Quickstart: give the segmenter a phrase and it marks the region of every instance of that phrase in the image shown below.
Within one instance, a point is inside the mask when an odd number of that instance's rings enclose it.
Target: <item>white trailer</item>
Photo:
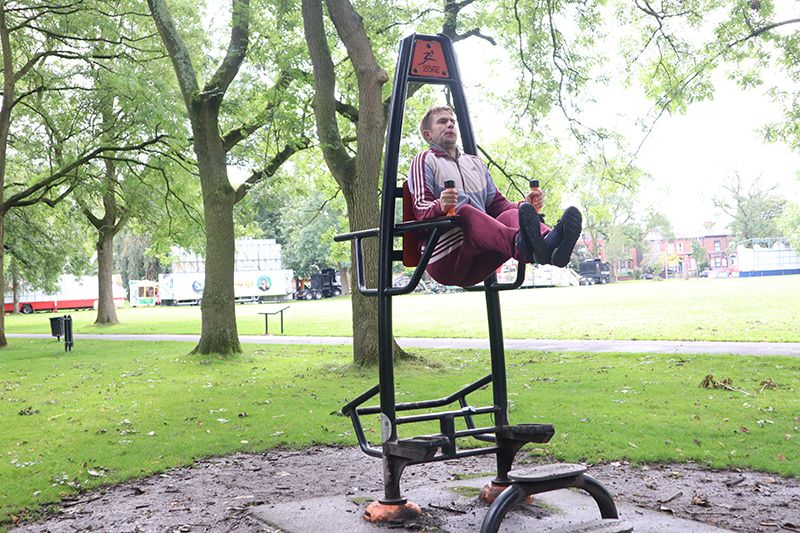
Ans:
[[[237,302],[252,302],[283,298],[292,293],[293,271],[282,269],[263,271],[238,271],[234,273],[234,294]],[[205,274],[201,272],[180,272],[159,275],[159,291],[162,305],[194,305],[199,304],[202,298]]]
[[[99,295],[98,280],[97,276],[86,276],[80,277],[65,274],[59,278],[56,291],[51,293],[40,290],[31,290],[23,285],[23,289],[19,292],[18,311],[24,314],[28,314],[38,311],[49,311],[56,312],[69,309],[96,309]],[[114,275],[112,282],[112,295],[115,307],[121,307],[125,301],[125,292],[119,275]],[[13,312],[13,294],[6,290],[4,306],[5,312]]]

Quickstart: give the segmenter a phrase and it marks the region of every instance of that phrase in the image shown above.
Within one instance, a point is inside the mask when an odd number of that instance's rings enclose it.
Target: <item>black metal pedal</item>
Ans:
[[[633,526],[627,522],[615,519],[604,519],[596,521],[578,524],[569,527],[556,530],[555,533],[629,533],[633,532]]]
[[[497,432],[497,437],[503,439],[521,442],[546,443],[550,441],[555,433],[554,425],[549,424],[519,424],[500,427]]]
[[[426,461],[433,457],[438,449],[448,445],[449,441],[445,436],[433,435],[431,436],[422,436],[404,439],[399,439],[394,442],[387,442],[385,445],[391,455],[408,459],[415,461]]]

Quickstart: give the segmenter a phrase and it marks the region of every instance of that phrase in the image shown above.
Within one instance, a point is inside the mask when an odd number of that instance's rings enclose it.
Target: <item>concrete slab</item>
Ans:
[[[419,520],[404,527],[397,524],[374,525],[363,520],[364,509],[376,495],[358,494],[340,495],[279,504],[265,504],[251,508],[251,514],[277,532],[294,533],[374,533],[387,530],[428,530],[455,533],[479,531],[488,506],[478,501],[476,492],[491,479],[487,477],[446,483],[409,490],[404,496],[422,507],[423,513]],[[501,527],[501,532],[552,531],[594,521],[600,518],[595,501],[584,492],[575,490],[561,490],[538,495],[532,505],[524,504],[508,513]],[[634,526],[634,532],[669,533],[721,533],[727,530],[618,502],[619,517]]]

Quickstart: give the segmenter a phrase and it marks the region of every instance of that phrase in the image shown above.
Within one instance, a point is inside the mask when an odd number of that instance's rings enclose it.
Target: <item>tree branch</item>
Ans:
[[[203,95],[215,100],[221,101],[230,84],[236,76],[245,57],[249,42],[249,31],[250,11],[249,0],[232,0],[231,25],[231,33],[229,43],[225,57],[212,77],[203,89]]]
[[[342,140],[336,117],[335,73],[325,33],[321,0],[302,0],[302,11],[305,35],[313,67],[315,92],[314,103],[317,132],[324,157],[331,169],[335,179],[353,179],[355,175],[354,159],[348,155]]]
[[[177,30],[165,0],[147,0],[153,19],[173,64],[186,108],[190,111],[193,98],[199,91],[196,74],[185,44]]]
[[[249,190],[257,184],[266,179],[274,175],[283,163],[287,161],[291,156],[300,151],[307,149],[311,145],[311,141],[306,137],[302,137],[296,144],[288,144],[272,158],[266,166],[262,169],[252,173],[236,190],[235,195],[234,204],[243,199]]]
[[[43,190],[49,190],[58,185],[74,171],[84,164],[97,158],[108,152],[112,153],[119,152],[137,151],[161,141],[165,136],[160,134],[150,139],[134,145],[120,146],[100,146],[81,156],[70,163],[61,167],[60,169],[23,190],[10,196],[3,205],[1,213],[3,214],[11,208],[31,204],[26,199]],[[41,197],[36,201],[44,201]]]
[[[278,104],[275,102],[281,98],[277,97],[266,105],[264,109],[250,122],[239,126],[223,134],[222,139],[223,146],[226,153],[232,149],[237,144],[248,137],[268,122],[272,112]],[[277,81],[269,91],[274,91],[276,92],[280,89],[286,89],[297,74],[292,72],[285,70],[280,73]]]

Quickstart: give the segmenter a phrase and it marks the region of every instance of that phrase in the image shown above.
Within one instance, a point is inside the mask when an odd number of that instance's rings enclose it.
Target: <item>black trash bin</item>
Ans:
[[[64,317],[53,317],[49,319],[50,323],[51,335],[59,340],[60,340],[60,337],[64,335]]]

